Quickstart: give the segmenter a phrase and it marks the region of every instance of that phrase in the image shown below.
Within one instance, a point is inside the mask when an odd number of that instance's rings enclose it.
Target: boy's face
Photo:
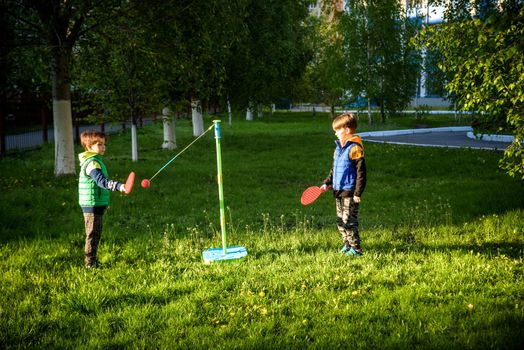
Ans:
[[[105,144],[105,140],[103,140],[94,144],[88,148],[88,151],[96,153],[100,155],[104,155],[106,148]]]
[[[334,130],[335,134],[340,142],[343,143],[348,139],[349,139],[352,133],[351,134],[351,129],[350,129],[346,127],[342,127]]]

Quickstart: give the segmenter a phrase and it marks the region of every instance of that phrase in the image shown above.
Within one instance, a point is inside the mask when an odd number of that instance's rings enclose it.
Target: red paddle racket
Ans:
[[[325,192],[325,190],[319,187],[315,186],[312,186],[308,188],[302,193],[301,200],[302,205],[308,205],[314,202],[321,194]]]
[[[134,183],[135,177],[135,173],[133,172],[131,172],[128,177],[125,184],[125,193],[128,194],[131,192]]]

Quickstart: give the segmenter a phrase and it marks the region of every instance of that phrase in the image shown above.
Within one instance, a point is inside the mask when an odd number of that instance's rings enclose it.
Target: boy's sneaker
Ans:
[[[346,245],[342,245],[344,246],[340,249],[340,253],[344,254],[345,253],[346,253],[353,248],[349,247],[349,249]]]
[[[344,253],[349,256],[355,256],[359,257],[363,256],[363,254],[362,250],[356,250],[352,247]]]
[[[99,263],[100,262],[96,261],[92,263],[86,263],[85,268],[88,269],[94,269],[99,267]]]

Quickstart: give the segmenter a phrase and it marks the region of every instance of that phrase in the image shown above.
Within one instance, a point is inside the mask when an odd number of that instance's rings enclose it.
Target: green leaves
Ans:
[[[400,110],[407,105],[415,93],[417,77],[419,70],[419,55],[408,44],[412,37],[415,29],[402,13],[399,2],[394,0],[377,2],[370,1],[353,1],[349,3],[348,8],[338,28],[343,35],[343,47],[347,77],[346,87],[355,97],[361,94],[374,101],[383,109],[393,112]]]
[[[449,92],[456,95],[459,109],[472,111],[483,112],[482,118],[489,120],[489,124],[508,129],[519,140],[524,140],[524,89],[524,55],[522,37],[524,37],[524,9],[521,4],[518,10],[505,8],[499,13],[480,19],[467,19],[459,21],[451,21],[430,28],[419,37],[418,47],[425,45],[436,47],[443,58],[439,66],[447,74],[449,81],[446,87]],[[524,179],[524,168],[522,143],[516,142],[507,149],[501,162],[501,167],[507,171],[509,175]]]
[[[293,92],[296,83],[302,76],[311,55],[312,48],[309,39],[311,27],[308,18],[307,1],[285,0],[270,0],[262,1],[250,0],[242,13],[245,17],[242,28],[237,40],[232,45],[229,59],[225,65],[226,78],[225,85],[233,106],[245,108],[250,101],[254,103],[272,103],[283,97],[289,97]]]

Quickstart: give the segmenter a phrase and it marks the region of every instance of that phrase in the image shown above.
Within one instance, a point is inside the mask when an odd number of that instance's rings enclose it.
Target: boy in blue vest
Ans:
[[[105,133],[94,131],[86,131],[81,134],[81,143],[86,151],[78,155],[80,163],[79,186],[79,203],[82,209],[85,223],[85,232],[86,236],[85,245],[85,268],[93,268],[98,267],[97,254],[98,245],[101,237],[103,215],[110,202],[110,191],[116,191],[125,192],[125,185],[117,181],[109,180],[106,166],[104,165],[102,156],[104,155],[106,148],[105,144],[107,137]]]
[[[360,240],[358,226],[358,212],[362,194],[366,185],[367,176],[366,173],[366,167],[362,142],[359,136],[354,135],[357,128],[357,116],[352,113],[344,113],[335,118],[332,124],[333,129],[337,137],[333,166],[328,176],[323,182],[322,189],[326,190],[331,187],[333,188],[333,193],[336,200],[337,224],[338,229],[341,233],[344,244],[340,252],[350,256],[363,256]]]

